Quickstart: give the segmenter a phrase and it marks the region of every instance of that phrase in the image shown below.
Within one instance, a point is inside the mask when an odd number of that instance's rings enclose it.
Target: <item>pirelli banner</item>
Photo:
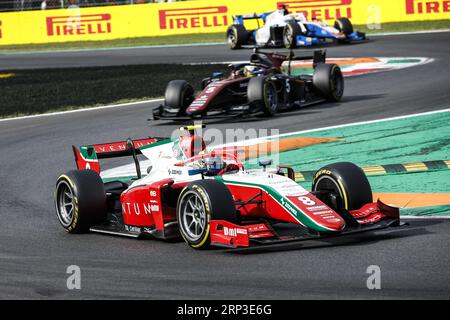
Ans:
[[[232,15],[272,11],[284,3],[291,12],[302,12],[309,18],[314,18],[332,23],[337,17],[349,17],[354,24],[367,24],[376,28],[386,22],[401,22],[406,21],[450,19],[450,0],[282,0],[199,0],[157,4],[128,5],[79,9],[75,7],[58,10],[0,13],[0,45],[78,41],[89,41],[196,33],[223,32],[232,22]]]

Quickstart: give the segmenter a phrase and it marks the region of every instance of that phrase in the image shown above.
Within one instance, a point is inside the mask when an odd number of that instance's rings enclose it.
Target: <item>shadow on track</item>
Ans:
[[[215,118],[212,119],[207,117],[199,119],[193,119],[189,121],[185,120],[168,119],[160,120],[149,120],[149,125],[156,126],[165,126],[169,124],[178,125],[183,125],[189,122],[196,121],[202,121],[203,123],[208,125],[228,123],[250,123],[266,121],[274,118],[278,119],[300,115],[316,114],[327,110],[339,107],[344,107],[346,102],[355,101],[362,101],[378,99],[386,96],[386,94],[373,94],[369,95],[364,95],[344,96],[340,102],[334,103],[318,104],[286,110],[281,111],[273,117],[267,117],[260,114],[254,114],[235,116]]]
[[[366,44],[369,42],[374,42],[378,41],[371,38],[362,41],[358,41],[345,43],[339,43],[336,41],[329,42],[308,47],[302,47],[300,46],[294,49],[295,51],[304,52],[310,52],[314,50],[333,48],[345,47],[350,46],[357,46]],[[271,50],[277,52],[284,51],[288,51],[290,50],[283,47],[260,47],[261,49],[266,50]],[[249,50],[247,51],[254,50],[255,46],[249,45],[244,45],[238,50],[240,51]]]
[[[317,240],[307,240],[299,242],[293,242],[288,244],[270,245],[248,248],[230,249],[223,252],[227,253],[240,254],[259,254],[276,252],[300,250],[317,249],[328,247],[353,246],[369,245],[382,241],[393,240],[398,238],[413,237],[433,234],[433,232],[428,231],[425,227],[442,223],[442,221],[435,221],[409,221],[409,226],[400,227],[400,229],[390,229],[382,231],[369,232],[364,234],[350,236],[346,236]]]

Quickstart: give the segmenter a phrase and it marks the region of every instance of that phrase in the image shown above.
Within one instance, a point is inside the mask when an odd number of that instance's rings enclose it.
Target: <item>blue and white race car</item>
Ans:
[[[290,14],[285,7],[273,12],[259,14],[243,15],[238,15],[234,17],[234,24],[229,27],[226,34],[228,43],[231,49],[238,49],[244,45],[248,45],[266,47],[284,47],[291,49],[300,46],[307,46],[318,45],[332,42],[345,43],[358,41],[362,41],[366,39],[365,33],[354,31],[351,23],[348,18],[340,18],[335,21],[334,27],[330,26],[323,22],[315,20],[309,22],[302,13],[298,13]],[[258,28],[251,30],[247,30],[244,25],[244,21],[255,20],[258,22]],[[264,25],[260,28],[261,20]]]

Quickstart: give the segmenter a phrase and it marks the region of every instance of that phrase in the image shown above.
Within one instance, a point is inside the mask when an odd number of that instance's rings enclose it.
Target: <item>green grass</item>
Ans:
[[[0,53],[9,53],[33,51],[77,50],[82,49],[110,48],[125,47],[154,46],[159,45],[170,45],[200,43],[225,43],[225,36],[223,32],[218,33],[198,34],[154,37],[130,38],[113,40],[97,41],[89,41],[58,43],[21,45],[14,45],[0,46]],[[399,32],[429,30],[450,29],[450,20],[437,20],[435,21],[423,21],[396,23],[388,23],[382,24],[380,29],[368,29],[366,25],[354,25],[355,29],[369,33]]]
[[[200,89],[201,80],[216,71],[225,72],[226,65],[212,65],[196,66],[169,64],[160,64],[156,65],[150,65],[107,67],[76,68],[7,71],[15,75],[7,78],[0,78],[0,88],[2,88],[0,98],[0,118],[37,114],[55,111],[69,110],[102,105],[144,100],[163,96],[167,84],[170,80],[182,78],[193,84],[196,90]]]

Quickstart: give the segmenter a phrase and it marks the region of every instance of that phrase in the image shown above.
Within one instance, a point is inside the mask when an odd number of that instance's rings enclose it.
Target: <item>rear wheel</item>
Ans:
[[[348,18],[340,18],[335,21],[334,27],[346,35],[348,35],[354,32],[352,24]]]
[[[59,221],[65,230],[70,233],[80,233],[87,232],[89,228],[105,220],[106,218],[106,195],[103,182],[100,177],[95,171],[89,170],[74,170],[61,175],[57,180],[55,194],[56,213]]]
[[[179,197],[177,205],[177,218],[181,235],[188,244],[195,249],[204,249],[209,247],[210,243],[210,231],[209,222],[212,220],[225,220],[234,223],[237,221],[236,210],[231,193],[224,183],[214,180],[209,179],[207,180],[200,180],[189,183],[182,191]]]
[[[278,97],[276,86],[274,82],[267,77],[258,77],[250,79],[249,84],[247,89],[248,101],[252,109],[258,110],[262,110],[265,116],[272,116],[276,114],[279,108]]]
[[[292,49],[297,47],[297,36],[302,35],[302,30],[298,23],[295,21],[289,21],[284,28],[283,33],[283,42],[285,47],[289,49]]]
[[[337,197],[337,210],[342,208],[348,210],[355,210],[361,208],[364,204],[371,203],[373,200],[372,191],[368,180],[363,170],[354,164],[349,162],[342,162],[331,164],[321,168],[315,175],[313,180],[312,191],[327,196],[331,194]],[[327,202],[327,197],[325,197],[323,201]]]
[[[249,33],[245,28],[243,25],[240,25],[236,24],[229,27],[226,34],[227,38],[227,41],[231,49],[238,49],[242,47],[242,45],[248,44],[247,43]]]
[[[168,83],[166,88],[165,95],[165,105],[171,108],[178,109],[178,116],[184,115],[187,107],[191,104],[194,99],[194,90],[192,86],[188,82],[184,80],[173,80]]]
[[[318,90],[321,95],[329,101],[338,101],[342,98],[344,90],[344,81],[342,73],[340,68],[335,64],[318,63],[314,70],[313,79],[313,83],[314,87]]]

